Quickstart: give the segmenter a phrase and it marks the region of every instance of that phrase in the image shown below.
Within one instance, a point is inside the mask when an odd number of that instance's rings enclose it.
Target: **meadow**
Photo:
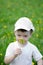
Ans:
[[[4,58],[7,46],[12,42],[13,42],[17,39],[15,39],[14,30],[14,25],[18,18],[26,16],[26,17],[31,18],[29,19],[33,22],[35,29],[34,33],[33,33],[31,38],[29,40],[32,44],[36,45],[43,56],[43,0],[0,0],[0,65],[6,65],[3,60],[4,60]],[[34,62],[33,65],[37,65],[35,61],[32,62]]]

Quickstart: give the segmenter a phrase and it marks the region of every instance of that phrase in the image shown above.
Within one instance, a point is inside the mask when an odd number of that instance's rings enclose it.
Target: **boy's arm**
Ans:
[[[16,59],[16,55],[11,55],[13,56],[5,56],[4,60],[5,64],[8,64],[14,60],[15,57]]]
[[[4,60],[5,64],[8,64],[12,62],[17,56],[21,54],[21,49],[18,48],[16,49],[14,54],[10,56],[5,56]]]
[[[37,65],[42,65],[42,59],[41,59],[37,61]]]

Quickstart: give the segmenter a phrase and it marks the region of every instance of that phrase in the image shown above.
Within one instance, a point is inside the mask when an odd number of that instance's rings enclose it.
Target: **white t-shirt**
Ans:
[[[22,52],[22,54],[21,54],[14,59],[10,64],[11,65],[32,65],[32,57],[37,61],[42,58],[42,55],[41,54],[36,47],[37,46],[35,46],[29,42],[28,43],[26,46],[22,47],[19,46],[17,41],[15,42],[10,43],[6,51],[5,57],[6,56],[10,56],[14,54],[16,48],[21,48]]]

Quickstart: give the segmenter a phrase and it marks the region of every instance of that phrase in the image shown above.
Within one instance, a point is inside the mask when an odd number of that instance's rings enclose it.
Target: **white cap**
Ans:
[[[32,29],[34,32],[34,27],[32,23],[29,18],[25,17],[21,17],[20,20],[19,18],[15,24],[15,30],[13,31],[15,31],[19,29],[23,29],[28,31]]]

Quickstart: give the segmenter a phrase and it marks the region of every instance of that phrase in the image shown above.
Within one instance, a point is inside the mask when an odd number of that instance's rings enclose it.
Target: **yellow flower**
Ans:
[[[32,62],[32,65],[34,65],[34,62]]]
[[[25,40],[21,39],[18,41],[22,44],[26,43],[25,42]]]
[[[2,53],[0,53],[0,56],[2,56]]]
[[[13,32],[9,32],[12,34],[13,34]]]
[[[9,38],[10,34],[10,33],[7,34]]]
[[[6,24],[5,26],[4,24],[3,28],[7,28]]]
[[[38,33],[37,35],[36,33],[36,37],[39,37]]]

